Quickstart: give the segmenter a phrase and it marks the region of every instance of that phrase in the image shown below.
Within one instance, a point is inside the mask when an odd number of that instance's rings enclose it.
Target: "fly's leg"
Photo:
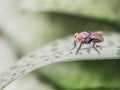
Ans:
[[[76,46],[76,41],[74,39],[74,47],[70,50],[73,50]]]
[[[79,46],[79,47],[76,52],[80,52],[79,51],[81,48],[83,43],[81,42]]]
[[[97,47],[101,47],[98,45],[97,45],[95,41],[97,40],[93,39],[92,43],[93,41],[93,48]]]
[[[95,44],[96,46],[96,42],[94,38],[92,42],[93,42],[93,47],[98,53],[99,55],[100,53],[98,49],[96,49]]]
[[[99,45],[95,44],[96,47],[102,47]]]
[[[93,41],[93,48],[95,48],[96,50],[95,45],[95,38]]]
[[[91,33],[92,35],[91,31],[88,31],[88,35],[87,38],[90,37]]]

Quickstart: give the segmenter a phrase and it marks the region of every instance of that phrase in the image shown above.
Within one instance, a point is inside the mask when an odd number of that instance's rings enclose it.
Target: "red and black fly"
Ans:
[[[77,50],[77,52],[79,51],[83,44],[89,44],[92,43],[93,48],[96,50],[96,46],[97,46],[96,43],[100,43],[104,41],[104,37],[103,37],[104,36],[101,31],[94,31],[94,32],[91,32],[89,31],[88,33],[86,30],[85,32],[77,33],[74,34],[74,47],[72,49],[74,49],[76,47],[76,43],[79,42],[80,44]],[[96,45],[96,46],[95,46]]]

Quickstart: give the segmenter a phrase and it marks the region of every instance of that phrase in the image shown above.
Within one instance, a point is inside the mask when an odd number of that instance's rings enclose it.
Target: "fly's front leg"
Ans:
[[[73,50],[76,46],[76,41],[74,39],[74,47],[70,50]]]
[[[79,47],[76,52],[80,52],[79,51],[81,48],[83,43],[81,42],[79,46]]]

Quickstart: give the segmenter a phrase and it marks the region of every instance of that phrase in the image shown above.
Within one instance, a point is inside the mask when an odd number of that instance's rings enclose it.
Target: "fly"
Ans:
[[[76,46],[76,43],[79,42],[80,44],[76,52],[80,52],[79,51],[81,48],[83,44],[88,44],[92,43],[92,47],[96,50],[98,51],[96,52],[100,52],[96,49],[97,44],[96,46],[96,43],[100,43],[104,41],[103,35],[104,36],[101,31],[90,32],[89,30],[89,32],[85,31],[80,33],[75,33],[74,36],[74,47],[72,48],[73,50]]]

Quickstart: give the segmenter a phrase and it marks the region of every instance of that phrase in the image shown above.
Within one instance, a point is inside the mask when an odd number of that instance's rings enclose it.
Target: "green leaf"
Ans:
[[[112,1],[106,0],[102,0],[98,1],[97,5],[96,5],[89,0],[91,3],[87,2],[87,0],[86,1],[85,6],[80,11],[75,12],[75,7],[79,7],[79,5],[76,5],[76,0],[74,2],[75,4],[73,5],[66,0],[70,7],[67,7],[65,3],[65,6],[62,10],[61,2],[63,0],[59,0],[60,7],[57,10],[56,5],[54,9],[49,8],[48,12],[58,12],[57,14],[55,13],[31,13],[31,8],[27,8],[30,10],[29,14],[26,10],[24,13],[24,9],[20,9],[20,3],[22,7],[24,2],[23,3],[19,2],[19,0],[0,0],[0,21],[2,33],[4,33],[12,44],[15,46],[20,53],[25,54],[30,51],[51,41],[73,33],[78,32],[92,30],[111,31],[119,31],[119,28],[117,28],[112,24],[116,24],[116,22],[119,22],[119,1],[116,0]],[[108,54],[106,53],[101,55],[97,55],[97,58],[92,56],[96,56],[97,52],[89,47],[88,45],[86,49],[81,49],[80,54],[80,58],[79,56],[79,52],[76,57],[76,50],[70,51],[68,50],[68,49],[73,47],[71,40],[70,43],[67,40],[68,47],[67,51],[65,54],[63,51],[59,51],[60,53],[64,53],[63,55],[64,59],[60,58],[65,61],[67,61],[68,56],[66,57],[67,53],[73,55],[70,57],[73,61],[77,59],[82,60],[86,60],[90,59],[93,60],[92,57],[96,60],[101,59],[108,60],[113,58],[119,58],[120,53],[119,46],[119,39],[119,34],[116,34],[112,33],[114,37],[110,39],[113,41],[112,42],[114,41],[113,47],[111,46],[112,44],[110,40],[109,44],[110,42],[111,44],[105,47],[107,48],[100,51],[103,53],[108,51],[110,53]],[[8,79],[7,83],[11,82],[12,81],[21,75],[22,73],[25,74],[37,68],[43,63],[42,65],[46,65],[49,64],[49,63],[45,63],[41,60],[40,65],[34,67],[34,64],[31,63],[39,63],[40,58],[38,58],[38,62],[34,57],[34,59],[30,58],[28,59],[27,57],[28,62],[30,61],[30,63],[24,63],[26,61],[21,61],[22,64],[19,64],[17,70],[19,69],[19,71],[18,71],[14,71],[12,75],[14,76],[15,72],[17,73],[16,77],[13,77],[13,79],[11,79],[12,77],[10,73],[11,78],[9,76],[10,82]],[[48,73],[42,72],[43,74],[54,81],[56,81],[55,83],[58,85],[63,86],[63,88],[67,88],[71,86],[71,88],[80,88],[79,85],[73,84],[73,86],[72,87],[70,83],[71,79],[71,76],[67,78],[66,77],[61,75],[62,74],[61,72],[59,76],[68,79],[67,81],[66,79],[66,83],[64,79],[62,80],[65,82],[61,82],[62,78],[57,78],[56,73],[51,74],[52,73],[53,69],[52,68],[51,73],[49,70],[49,74]],[[80,68],[80,71],[84,71],[85,74],[81,74],[79,77],[78,68],[78,64],[74,63],[77,65],[66,64],[65,67],[63,64],[63,70],[67,71],[70,66],[74,66],[72,67],[76,68],[71,70],[75,72],[73,73],[78,73],[77,79],[79,84],[80,83],[84,82],[83,81],[87,83],[85,77],[82,82],[79,81],[81,79],[78,79],[85,76],[83,75],[89,74],[91,76],[88,72],[91,72],[91,70],[85,71],[87,70],[83,69],[88,67]],[[38,9],[35,10],[41,9],[40,8],[40,4],[35,2],[37,1],[35,0],[31,4],[32,8],[34,6],[32,5],[38,6]],[[89,86],[85,84],[84,85],[80,86],[84,88],[89,87],[95,87],[95,84],[89,85]],[[116,76],[113,75],[109,80],[102,80],[106,82],[111,81],[113,81],[111,79],[116,79]],[[116,70],[113,68],[117,66],[117,62],[115,65],[110,64],[108,68],[109,68]],[[98,20],[83,18],[81,16],[88,17],[96,18],[100,20]],[[88,77],[91,82],[89,83],[94,83],[94,81],[99,81],[96,79],[92,80],[92,78]],[[119,83],[119,76],[116,84],[117,85],[113,84],[114,88],[115,86],[117,87]],[[99,21],[106,19],[107,19],[108,23],[101,22]],[[99,74],[94,77],[104,77],[104,74],[99,75]],[[95,64],[98,65],[98,63],[92,63],[94,64],[89,64],[91,65],[88,69]],[[106,86],[110,86],[110,82],[106,84],[104,85]],[[90,50],[92,51],[91,55],[88,55],[89,51]],[[42,0],[45,4],[42,5],[46,5],[46,0]],[[94,10],[89,7],[95,6]],[[96,66],[95,68],[99,70],[99,67]],[[67,15],[63,14],[59,14],[62,13],[66,13]],[[100,16],[96,14],[99,12]],[[98,84],[96,85],[101,86],[103,85]],[[51,62],[50,63],[54,63],[54,60]],[[28,4],[28,1],[26,1],[26,4]],[[73,9],[72,12],[70,8],[72,8]],[[66,12],[63,12],[65,8]],[[87,14],[83,13],[85,12],[89,13]],[[107,24],[111,22],[113,23],[111,24]],[[99,83],[102,83],[100,79]],[[118,12],[115,14],[116,10]],[[63,44],[65,43],[61,42],[59,42]],[[106,44],[101,44],[101,46]],[[27,67],[29,66],[29,64],[31,68]],[[86,5],[87,5],[89,6],[87,8]],[[76,17],[76,16],[80,16],[81,17]],[[113,50],[114,51],[110,51],[108,50]],[[23,66],[23,69],[20,68]],[[48,77],[47,74],[48,76],[50,73],[50,76]],[[3,80],[4,82],[4,79],[0,80],[2,81]],[[50,4],[48,6],[52,4],[50,2]],[[102,6],[100,5],[104,5],[104,7]],[[113,9],[115,9],[115,13],[114,11]],[[100,47],[97,49],[101,49]],[[116,54],[112,54],[116,52]],[[104,57],[106,54],[106,58]],[[32,64],[33,66],[32,68],[31,66]],[[57,71],[57,67],[55,67],[56,69]],[[24,70],[24,68],[28,68]],[[94,72],[94,68],[92,68],[93,70]],[[85,45],[83,48],[86,47]],[[29,70],[26,72],[24,71]],[[109,76],[108,74],[106,77]],[[30,0],[29,3],[31,2]],[[107,4],[110,3],[112,4]],[[67,44],[63,45],[64,46]],[[82,56],[81,54],[82,51]]]
[[[40,75],[42,74],[44,78],[45,78],[49,79],[45,82],[51,82],[54,86],[54,83],[57,87],[62,88],[66,90],[74,90],[79,89],[96,90],[100,90],[95,88],[105,88],[105,90],[111,90],[113,87],[114,89],[112,90],[116,90],[115,88],[120,88],[119,86],[120,82],[120,70],[119,72],[120,65],[120,61],[118,60],[113,59],[111,60],[99,60],[99,62],[96,58],[96,60],[88,61],[90,60],[83,61],[79,62],[81,61],[72,62],[62,63],[51,65],[41,68],[37,74]],[[108,87],[109,89],[107,89]]]
[[[29,54],[21,59],[17,64],[12,67],[7,71],[1,74],[0,77],[0,89],[2,89],[3,88],[16,79],[38,68],[51,64],[60,62],[64,62],[80,60],[82,61],[85,60],[107,60],[116,59],[120,59],[120,41],[119,39],[120,35],[116,33],[112,33],[112,35],[108,37],[104,37],[105,39],[105,40],[102,44],[101,42],[101,47],[96,48],[98,49],[100,53],[99,53],[90,46],[88,45],[84,45],[80,51],[78,52],[80,53],[76,53],[76,50],[71,51],[70,49],[72,46],[73,37],[70,36],[66,37],[63,38],[53,42],[41,48],[36,51]],[[118,84],[116,84],[112,86],[116,86]]]

